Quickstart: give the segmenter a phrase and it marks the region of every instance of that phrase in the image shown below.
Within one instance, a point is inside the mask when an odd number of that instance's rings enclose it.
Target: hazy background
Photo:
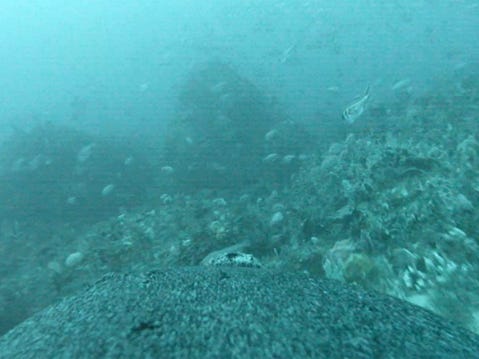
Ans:
[[[293,118],[305,121],[320,121],[320,114],[339,115],[346,104],[370,83],[373,102],[393,96],[392,86],[399,80],[410,79],[413,93],[418,94],[478,58],[479,1],[425,0],[376,1],[270,0],[205,1],[189,0],[84,1],[52,0],[0,0],[0,123],[5,134],[11,122],[22,128],[43,120],[62,121],[80,128],[107,133],[114,131],[161,131],[166,121],[174,115],[176,96],[179,87],[194,65],[210,59],[224,60],[270,95],[275,96]]]
[[[479,333],[479,142],[478,110],[479,92],[479,0],[113,0],[0,0],[0,335],[28,317],[65,296],[74,295],[109,272],[137,273],[176,266],[197,265],[211,252],[244,250],[257,256],[267,268],[308,272],[317,277],[340,279],[414,302]],[[342,110],[369,85],[371,97],[364,115],[351,125],[341,119]],[[214,59],[211,66],[197,66]],[[2,139],[16,128],[9,140]]]

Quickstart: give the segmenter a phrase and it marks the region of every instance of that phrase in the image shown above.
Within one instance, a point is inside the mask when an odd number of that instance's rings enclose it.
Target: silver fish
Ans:
[[[391,88],[391,90],[396,91],[402,90],[407,87],[411,84],[411,79],[408,78],[397,81]]]
[[[282,53],[279,61],[281,64],[285,63],[289,60],[293,53],[296,49],[298,44],[296,43],[294,43],[294,44],[290,46],[285,50]]]
[[[354,123],[364,112],[366,108],[367,103],[369,99],[369,86],[368,86],[363,96],[356,100],[348,106],[346,108],[343,112],[342,115],[343,119],[349,123],[350,124]]]

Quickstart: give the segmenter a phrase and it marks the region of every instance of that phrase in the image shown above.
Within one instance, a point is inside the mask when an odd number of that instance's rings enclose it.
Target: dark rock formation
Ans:
[[[393,298],[365,291],[333,281],[314,280],[303,274],[273,272],[257,269],[240,268],[194,267],[154,272],[139,276],[114,274],[105,277],[81,295],[70,297],[34,316],[0,338],[0,350],[3,358],[42,358],[65,357],[140,358],[151,357],[174,358],[375,358],[479,358],[479,337],[425,310]]]

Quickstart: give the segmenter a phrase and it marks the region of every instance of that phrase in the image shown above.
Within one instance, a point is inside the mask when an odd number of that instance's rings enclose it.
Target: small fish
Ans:
[[[270,130],[270,131],[266,133],[264,137],[266,141],[271,141],[278,133],[279,132],[275,129],[274,129]]]
[[[146,92],[149,88],[149,83],[147,82],[143,83],[141,83],[138,87],[138,91],[142,93]]]
[[[81,252],[76,252],[72,253],[66,258],[64,263],[66,267],[72,268],[80,264],[84,259],[84,254]]]
[[[93,153],[93,149],[95,145],[94,143],[91,143],[81,148],[77,155],[77,161],[82,163],[88,160],[92,154]]]
[[[113,191],[115,187],[115,185],[113,184],[109,184],[102,189],[101,194],[102,196],[106,196],[110,195]]]
[[[328,92],[337,93],[340,91],[339,87],[337,86],[331,86],[326,89]]]
[[[210,86],[210,91],[216,94],[220,94],[223,93],[227,84],[227,82],[226,81],[222,81],[217,83],[211,87]]]
[[[343,119],[349,123],[350,124],[354,123],[364,112],[366,108],[367,103],[369,99],[369,86],[368,86],[363,96],[359,98],[348,106],[346,108],[343,112],[342,115]]]
[[[290,58],[295,50],[297,46],[297,43],[296,43],[294,44],[293,44],[283,51],[280,57],[279,62],[282,64],[287,62]]]
[[[286,155],[282,158],[282,162],[285,164],[288,164],[292,162],[295,158],[297,156],[293,155],[289,154],[290,155]]]
[[[405,79],[400,80],[393,84],[393,85],[391,88],[391,90],[396,91],[401,90],[403,89],[411,84],[411,79],[407,78]]]
[[[276,153],[272,153],[270,154],[269,154],[263,158],[263,162],[270,163],[275,162],[279,157],[280,156]]]
[[[124,161],[124,165],[127,166],[131,165],[132,164],[134,160],[132,156],[128,156]]]
[[[454,71],[458,71],[463,69],[469,64],[466,62],[462,61],[460,62],[455,65],[454,65],[453,69]]]
[[[160,168],[161,172],[167,175],[171,175],[174,171],[174,168],[170,166],[164,166]]]

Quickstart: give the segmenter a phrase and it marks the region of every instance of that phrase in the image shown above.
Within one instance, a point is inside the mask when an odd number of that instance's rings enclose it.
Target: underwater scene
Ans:
[[[107,276],[140,274],[183,267],[245,267],[249,270],[302,273],[312,280],[331,280],[368,293],[380,293],[428,310],[461,329],[479,334],[479,45],[479,0],[357,0],[130,1],[93,1],[21,0],[0,2],[0,53],[1,59],[0,130],[0,336],[54,304],[80,294]],[[142,321],[136,329],[152,329]]]

